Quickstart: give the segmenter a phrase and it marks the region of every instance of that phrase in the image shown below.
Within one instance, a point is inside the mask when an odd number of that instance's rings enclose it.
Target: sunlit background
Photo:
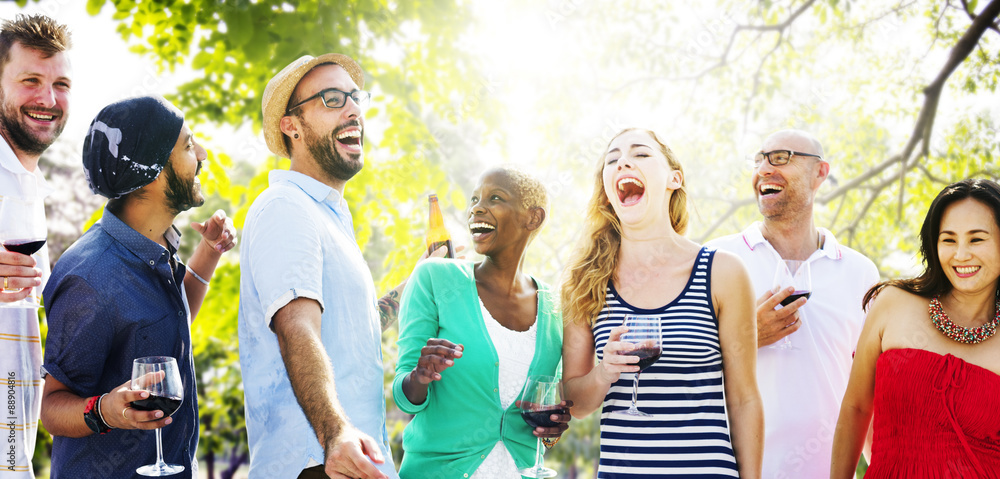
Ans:
[[[43,161],[60,190],[49,206],[54,254],[70,244],[101,204],[84,185],[78,157],[86,126],[101,107],[126,96],[155,92],[172,98],[189,114],[189,123],[212,153],[205,189],[214,194],[209,206],[226,208],[238,218],[264,185],[265,171],[282,164],[268,153],[259,132],[260,92],[269,77],[300,54],[340,51],[357,55],[375,97],[366,122],[366,170],[347,186],[360,241],[381,289],[394,284],[407,275],[422,247],[428,193],[440,194],[455,243],[468,245],[464,208],[477,176],[490,165],[516,163],[546,180],[552,203],[545,231],[530,248],[525,270],[555,285],[578,236],[597,161],[611,137],[627,126],[650,128],[665,138],[684,164],[693,217],[688,235],[698,242],[738,231],[756,219],[746,159],[769,133],[786,127],[809,130],[823,142],[834,175],[820,191],[816,222],[876,262],[884,278],[913,273],[918,266],[915,235],[929,201],[945,184],[969,176],[998,178],[1000,103],[997,93],[1000,29],[987,29],[944,85],[931,128],[922,131],[915,149],[907,150],[925,102],[924,89],[938,76],[981,5],[956,1],[856,0],[634,1],[442,1],[438,2],[188,1],[200,11],[190,43],[153,47],[160,24],[171,24],[171,9],[124,1],[117,19],[113,3],[48,0],[24,5],[0,2],[0,18],[20,12],[43,12],[70,26],[73,33],[74,98],[68,127]],[[209,318],[194,332],[209,345],[199,350],[199,368],[233,389],[228,396],[203,383],[207,411],[231,415],[228,432],[202,444],[202,453],[229,460],[246,448],[239,442],[242,411],[231,412],[235,400],[242,405],[234,345],[216,338],[234,337],[238,266],[229,255],[230,282],[212,287],[231,294],[208,299]],[[590,477],[595,456],[596,422],[581,420],[550,454],[565,477]],[[390,428],[397,441],[405,421],[390,402]],[[386,332],[387,379],[392,377],[394,331]],[[200,49],[199,42],[221,32],[228,40]],[[127,41],[116,29],[137,25]],[[88,5],[103,6],[95,16],[88,13]],[[194,217],[207,216],[212,209],[187,214]]]

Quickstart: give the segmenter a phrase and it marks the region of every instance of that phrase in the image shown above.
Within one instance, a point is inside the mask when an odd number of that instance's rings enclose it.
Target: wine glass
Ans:
[[[790,286],[794,288],[794,292],[781,302],[782,307],[789,305],[800,297],[810,298],[812,292],[810,264],[806,261],[792,260],[782,260],[778,262],[775,272],[772,286],[772,290],[777,290],[784,289]],[[792,346],[790,338],[787,334],[780,342],[769,346],[773,349],[788,350],[797,349]]]
[[[5,250],[27,255],[33,255],[45,244],[47,231],[44,221],[44,212],[39,210],[43,207],[41,200],[31,197],[20,198],[4,195],[0,201],[0,244]],[[36,288],[32,287],[31,292],[27,298],[12,303],[0,303],[0,307],[11,308],[38,308],[40,304]],[[20,289],[5,289],[4,292],[20,291]]]
[[[181,380],[176,361],[173,357],[159,356],[136,358],[133,363],[133,369],[131,385],[131,390],[143,390],[148,392],[149,396],[145,399],[133,401],[131,405],[135,409],[145,411],[160,410],[164,412],[164,417],[172,415],[180,406],[183,400],[183,384]],[[142,466],[136,469],[137,473],[144,476],[164,476],[176,474],[185,470],[184,466],[164,463],[162,451],[161,429],[155,429],[157,461],[153,464]]]
[[[617,411],[612,414],[618,414],[632,416],[651,416],[637,409],[637,391],[640,372],[653,364],[660,358],[662,350],[661,329],[661,316],[649,315],[625,315],[624,324],[629,330],[621,336],[621,341],[633,344],[636,348],[619,354],[640,357],[637,365],[640,369],[634,374],[632,400],[630,409]]]
[[[549,418],[553,414],[568,415],[568,409],[561,406],[563,398],[562,384],[558,378],[551,376],[530,376],[527,381],[518,404],[523,418],[530,427],[554,427],[559,424]],[[543,457],[544,453],[543,440],[539,437],[537,442],[536,457],[534,466],[519,470],[520,475],[533,478],[545,478],[557,476],[556,471],[545,467]]]

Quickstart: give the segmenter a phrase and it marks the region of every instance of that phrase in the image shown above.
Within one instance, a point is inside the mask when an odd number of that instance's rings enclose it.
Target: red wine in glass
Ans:
[[[533,410],[521,410],[521,416],[531,428],[542,427],[555,427],[559,425],[549,417],[553,414],[564,415],[569,414],[568,408],[552,408]]]
[[[786,298],[779,303],[783,306],[787,306],[796,300],[802,297],[809,298],[811,297],[811,291],[804,291],[796,290]]]
[[[15,252],[29,256],[35,253],[45,244],[46,240],[44,239],[11,239],[3,241],[2,245],[5,250]]]
[[[518,404],[522,417],[530,427],[551,427],[558,424],[550,419],[551,414],[568,414],[567,408],[561,407],[563,399],[563,393],[561,381],[557,377],[547,376],[530,376],[526,382]],[[521,476],[536,478],[544,478],[555,477],[558,473],[554,470],[544,466],[544,450],[542,437],[538,437],[534,465],[518,471]]]
[[[171,357],[159,356],[152,356],[134,359],[133,365],[131,389],[146,391],[149,395],[146,399],[132,402],[132,408],[147,410],[161,409],[167,416],[176,411],[181,404],[184,393],[183,385],[175,359]],[[155,432],[156,444],[156,463],[142,466],[135,470],[139,475],[156,477],[177,474],[186,470],[183,465],[166,463],[163,459],[161,429],[157,428]]]
[[[170,416],[175,413],[177,409],[181,406],[183,399],[178,397],[167,397],[151,394],[148,398],[137,400],[132,402],[132,406],[137,410],[148,411],[158,410],[163,411],[165,416]]]
[[[662,349],[662,329],[661,318],[656,315],[641,315],[627,314],[622,324],[629,329],[621,337],[621,342],[632,344],[634,349],[619,352],[619,354],[630,356],[636,356],[640,359],[637,364],[639,370],[633,378],[632,399],[630,407],[625,410],[616,410],[612,414],[620,414],[630,416],[651,416],[637,409],[639,373],[653,364],[660,358]]]
[[[639,358],[637,365],[641,371],[647,368],[656,362],[661,357],[661,348],[650,346],[641,346],[627,353],[630,355],[638,356]]]
[[[782,307],[788,306],[794,301],[802,297],[810,298],[812,291],[810,262],[806,261],[790,260],[781,260],[777,262],[772,285],[772,291],[777,291],[791,287],[794,292],[781,302]],[[783,350],[797,349],[792,344],[791,340],[787,334],[782,340],[768,347]]]

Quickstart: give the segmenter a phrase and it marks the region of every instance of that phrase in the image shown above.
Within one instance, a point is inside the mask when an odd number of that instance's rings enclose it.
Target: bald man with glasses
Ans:
[[[808,478],[827,477],[830,469],[833,436],[842,397],[845,392],[853,355],[864,319],[861,303],[865,291],[878,280],[878,271],[871,261],[859,253],[839,243],[829,230],[814,225],[814,203],[818,190],[830,173],[831,165],[826,160],[822,145],[811,134],[798,130],[781,130],[767,137],[753,159],[752,186],[762,218],[740,233],[713,240],[705,245],[735,253],[742,258],[750,273],[757,296],[758,358],[758,381],[765,408],[765,429],[764,478]],[[782,260],[798,260],[808,263],[811,271],[812,295],[781,305],[794,292],[794,288],[771,289],[775,272]]]

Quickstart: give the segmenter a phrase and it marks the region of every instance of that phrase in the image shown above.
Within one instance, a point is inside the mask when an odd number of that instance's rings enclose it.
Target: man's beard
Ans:
[[[39,138],[37,134],[30,130],[21,116],[23,114],[22,107],[10,105],[6,102],[6,98],[0,88],[0,126],[3,130],[7,139],[12,143],[12,147],[31,155],[41,155],[55,140],[61,133],[65,125],[62,109],[42,109],[36,108],[35,111],[49,113],[57,116],[57,123],[51,140],[46,141]]]
[[[352,121],[333,129],[326,137],[319,137],[309,125],[304,125],[303,132],[305,144],[321,169],[330,176],[339,180],[348,181],[363,168],[363,161],[361,157],[362,153],[342,155],[337,148],[336,136],[345,129],[349,127],[360,127],[360,122]],[[364,143],[359,141],[360,146]]]
[[[196,186],[194,182],[194,178],[187,180],[179,177],[173,168],[172,161],[169,160],[163,172],[167,182],[165,194],[168,208],[176,215],[193,207],[197,207],[203,205],[205,200],[200,190],[200,186]],[[201,163],[200,161],[195,176],[201,171]]]

